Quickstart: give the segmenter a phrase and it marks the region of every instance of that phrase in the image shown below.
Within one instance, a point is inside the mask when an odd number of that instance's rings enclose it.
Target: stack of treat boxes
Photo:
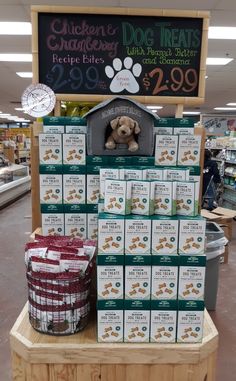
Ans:
[[[203,331],[205,274],[206,258],[204,254],[206,221],[198,213],[200,167],[199,169],[201,138],[188,131],[193,131],[193,127],[183,127],[179,121],[180,127],[172,126],[169,134],[161,135],[156,131],[155,166],[132,165],[128,166],[108,166],[100,171],[100,212],[98,216],[98,233],[97,278],[98,299],[97,304],[97,333],[99,342],[154,343],[198,343],[202,341]],[[188,134],[182,136],[182,126]],[[129,157],[121,159],[129,161]]]

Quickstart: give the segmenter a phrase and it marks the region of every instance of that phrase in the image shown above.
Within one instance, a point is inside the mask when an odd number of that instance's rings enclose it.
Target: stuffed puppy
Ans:
[[[120,116],[110,121],[110,125],[112,129],[112,131],[105,144],[106,149],[115,149],[117,143],[122,144],[127,144],[128,146],[128,150],[132,152],[136,151],[139,147],[138,144],[135,139],[135,135],[137,135],[141,132],[138,122],[129,117],[125,116]]]

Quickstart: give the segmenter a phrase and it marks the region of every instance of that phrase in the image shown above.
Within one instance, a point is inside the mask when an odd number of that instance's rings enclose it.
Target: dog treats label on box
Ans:
[[[200,164],[201,141],[201,136],[199,135],[180,135],[179,138],[178,159],[178,165],[187,166],[199,166]]]
[[[151,278],[151,256],[143,255],[145,256],[136,255],[138,256],[125,256],[125,299],[129,299],[133,300],[135,299],[142,300],[150,300]]]
[[[99,200],[100,186],[100,178],[99,174],[87,174],[87,203],[90,204],[97,204]]]
[[[42,213],[42,234],[45,236],[53,235],[54,236],[60,236],[64,235],[64,214],[62,213],[52,213],[50,214],[46,213]]]
[[[43,204],[62,204],[62,175],[44,174],[46,175],[40,175],[40,203]]]
[[[173,127],[174,123],[173,118],[161,118],[154,121],[154,134],[163,135],[172,135],[173,133]]]
[[[64,204],[85,204],[86,181],[86,175],[68,174],[69,175],[65,175],[67,174],[63,175],[63,196]]]
[[[148,215],[152,215],[154,212],[154,199],[155,183],[151,181],[134,181],[136,180],[132,181],[131,202],[131,214]]]
[[[198,200],[200,199],[200,183],[201,179],[200,175],[194,175],[190,174],[189,177],[189,181],[194,182],[195,182],[195,201],[197,198],[197,203],[195,203],[196,210],[198,207],[198,202],[199,204]]]
[[[154,213],[157,214],[163,215],[167,215],[171,216],[176,214],[176,183],[171,181],[155,181],[154,205]]]
[[[105,182],[104,208],[105,212],[124,215],[126,214],[130,214],[131,210],[131,188],[132,184],[130,181],[122,180],[114,180],[106,179]]]
[[[65,213],[65,235],[70,237],[79,238],[83,239],[87,237],[87,222],[86,213]]]
[[[124,303],[125,312],[124,310],[124,342],[136,343],[141,342],[146,343],[144,342],[149,342],[150,318],[150,302],[143,300],[136,300],[130,301],[126,300]]]
[[[114,179],[118,180],[120,175],[120,169],[114,168],[100,168],[100,198],[103,199],[105,195],[105,180],[108,179]]]
[[[125,168],[121,171],[123,174],[124,181],[125,180],[146,180],[146,173],[145,169],[142,169],[133,167],[131,168]]]
[[[163,180],[163,169],[157,168],[147,168],[146,171],[146,180]]]
[[[151,288],[152,290],[151,299],[155,300],[166,299],[177,299],[178,274],[179,256],[175,255],[168,256],[167,254],[162,256],[152,256],[152,284]]]
[[[193,255],[195,256],[180,256],[179,280],[178,295],[178,300],[204,300],[205,270],[206,272],[206,256],[204,255],[199,256]]]
[[[123,342],[123,319],[124,321],[123,312],[123,300],[109,300],[105,301],[99,300],[97,304],[97,332],[98,342],[104,343]]]
[[[168,166],[175,166],[177,161],[178,140],[178,136],[160,135],[156,135],[155,156],[155,165]]]
[[[104,214],[99,215],[98,224],[98,229],[99,233],[98,238],[98,253],[103,254],[119,254],[124,255],[124,218],[119,216],[104,213]]]
[[[39,134],[39,158],[40,164],[47,164],[45,165],[52,164],[57,165],[62,164],[62,139],[61,134]]]
[[[184,217],[180,219],[179,228],[179,251],[178,249],[179,254],[191,254],[189,255],[196,254],[194,255],[204,254],[205,248],[205,238],[206,220],[201,217]]]
[[[141,255],[146,254],[150,254],[151,250],[151,220],[147,218],[143,217],[133,216],[127,216],[125,222],[125,254],[130,254],[135,255],[139,254]]]
[[[163,170],[163,180],[174,181],[189,181],[189,171],[188,169],[176,168],[168,168]]]
[[[86,146],[85,142],[86,136],[85,134],[64,134],[63,137],[63,164],[66,165],[85,165],[86,163]]]
[[[177,343],[198,343],[202,341],[203,335],[204,310],[204,301],[179,301],[178,312],[177,338]]]
[[[107,258],[104,259],[105,256],[97,255],[97,291],[98,299],[123,299],[124,277],[124,265],[119,265],[119,257],[116,261],[118,264],[107,264],[103,262],[108,262]]]
[[[87,237],[88,239],[97,240],[98,238],[98,214],[96,213],[87,213]]]
[[[193,182],[177,182],[176,189],[176,211],[177,215],[190,216],[196,216],[198,213],[198,195],[196,192],[197,183]]]
[[[151,253],[154,255],[158,254],[159,255],[166,254],[170,255],[171,254],[176,254],[178,250],[178,241],[179,225],[179,221],[173,217],[153,216],[152,219],[152,238]]]
[[[163,343],[176,343],[177,317],[177,301],[165,300],[158,301],[151,301],[151,311],[150,334],[150,342]]]

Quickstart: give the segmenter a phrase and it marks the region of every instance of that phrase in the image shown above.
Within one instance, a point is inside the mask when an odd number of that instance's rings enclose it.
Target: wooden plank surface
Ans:
[[[19,354],[30,363],[38,364],[42,363],[55,364],[151,364],[185,364],[190,363],[195,364],[207,357],[212,353],[217,350],[218,342],[218,333],[207,311],[205,311],[204,338],[202,344],[156,344],[152,343],[146,344],[127,344],[123,343],[115,344],[101,344],[96,342],[96,322],[92,320],[89,324],[82,332],[74,335],[58,337],[41,334],[34,330],[29,323],[28,317],[27,304],[16,322],[11,331],[10,337],[12,350]]]

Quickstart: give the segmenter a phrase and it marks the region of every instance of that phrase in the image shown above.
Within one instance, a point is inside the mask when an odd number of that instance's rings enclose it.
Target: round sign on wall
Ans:
[[[22,104],[22,108],[24,109],[26,113],[34,117],[42,117],[47,115],[54,109],[56,101],[56,96],[51,88],[43,84],[39,83],[40,84],[33,84],[27,87],[25,91],[23,92],[21,100]]]

